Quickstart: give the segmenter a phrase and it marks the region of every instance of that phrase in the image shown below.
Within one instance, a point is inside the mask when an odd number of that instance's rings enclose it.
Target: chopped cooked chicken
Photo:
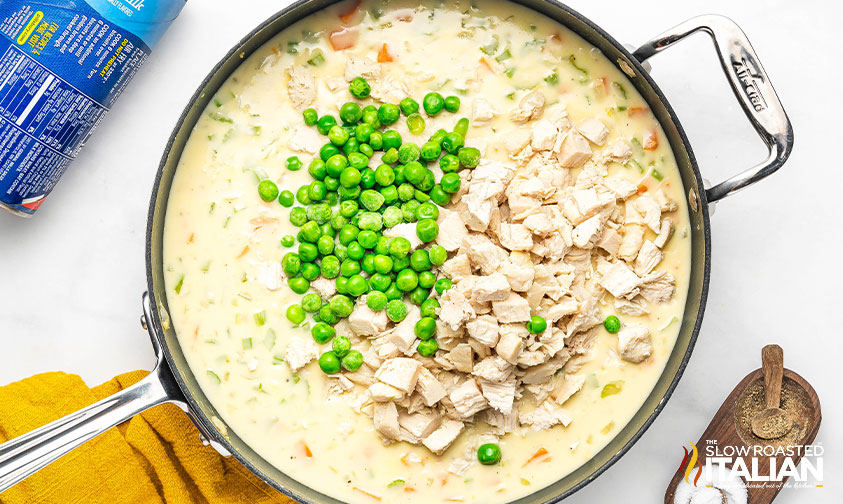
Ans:
[[[502,223],[501,228],[500,239],[501,245],[510,250],[529,251],[533,246],[533,241],[531,233],[524,224],[516,224]]]
[[[525,322],[530,320],[530,307],[527,300],[514,292],[510,292],[507,298],[499,301],[492,301],[492,310],[500,323],[504,323]]]
[[[404,429],[417,438],[425,438],[438,428],[442,420],[441,416],[431,411],[411,414],[402,412],[398,414],[398,424]]]
[[[490,121],[494,118],[497,113],[489,102],[485,98],[479,97],[474,99],[472,106],[472,122],[476,124],[483,123]]]
[[[405,83],[386,75],[371,84],[371,97],[376,100],[385,103],[397,103],[410,95],[409,89]]]
[[[581,390],[585,382],[585,376],[565,374],[563,379],[558,382],[549,396],[558,404],[561,405],[565,403],[568,399]]]
[[[318,356],[318,348],[312,340],[303,338],[293,338],[287,346],[285,360],[293,372],[296,372]]]
[[[501,382],[505,381],[512,374],[513,364],[498,355],[497,355],[488,357],[475,364],[472,374],[486,381]]]
[[[491,407],[506,415],[512,412],[516,389],[516,384],[515,380],[511,380],[504,382],[489,381],[480,379],[480,386],[483,396]]]
[[[573,421],[551,400],[545,400],[539,407],[532,411],[528,412],[519,412],[519,422],[523,425],[529,425],[533,430],[538,431],[546,430],[555,425],[561,424],[566,427]]]
[[[624,234],[619,247],[618,256],[626,261],[633,261],[636,257],[643,243],[645,230],[641,225],[630,225],[624,227]]]
[[[525,327],[512,324],[507,324],[500,327],[500,337],[495,349],[498,355],[510,363],[515,364],[524,346],[524,341],[527,331]]]
[[[545,101],[545,96],[539,91],[533,91],[522,98],[519,103],[518,107],[512,110],[510,114],[511,120],[516,123],[524,123],[530,120],[541,117],[544,109]]]
[[[401,223],[383,231],[383,235],[390,238],[401,237],[405,238],[410,242],[412,251],[414,250],[423,244],[416,234],[416,223]]]
[[[383,310],[376,312],[370,309],[366,303],[366,296],[361,296],[357,301],[351,314],[347,319],[351,330],[356,334],[360,336],[374,336],[379,335],[385,331],[388,322],[386,312]]]
[[[468,234],[466,227],[458,212],[449,211],[442,208],[438,222],[440,231],[436,239],[436,242],[450,252],[457,250],[462,244],[464,239]]]
[[[621,358],[634,363],[639,363],[646,359],[652,355],[653,349],[648,328],[643,326],[628,326],[621,329],[618,333],[618,347]]]
[[[590,249],[594,247],[602,235],[605,225],[605,221],[601,215],[595,215],[581,223],[574,228],[572,235],[573,243],[578,247],[584,249]]]
[[[510,287],[509,282],[504,274],[499,272],[495,272],[487,276],[478,277],[473,286],[473,295],[478,302],[483,303],[494,301],[501,301],[507,298],[510,293]]]
[[[374,404],[374,414],[373,418],[375,429],[380,434],[389,439],[398,440],[400,427],[398,421],[398,411],[394,402],[379,402]]]
[[[582,135],[591,142],[599,146],[603,145],[608,137],[609,133],[609,129],[598,119],[589,119],[582,122],[577,128]]]
[[[309,154],[316,154],[325,141],[320,137],[317,131],[312,128],[301,125],[296,127],[287,144],[288,149],[298,152],[303,152]]]
[[[468,343],[461,343],[449,352],[446,354],[446,358],[451,362],[456,370],[465,373],[470,373],[473,369],[473,349]]]
[[[435,454],[440,456],[453,443],[462,431],[464,427],[463,422],[448,419],[444,419],[439,427],[426,437],[422,439],[422,444]]]
[[[317,93],[316,81],[312,72],[306,67],[299,65],[293,65],[287,69],[289,79],[287,89],[289,97],[294,107],[300,111],[312,103],[316,97]]]
[[[411,305],[405,318],[392,329],[389,340],[402,352],[409,356],[410,351],[417,339],[414,329],[415,324],[421,319],[421,313],[419,308],[415,305]],[[385,311],[381,310],[378,314],[382,314],[386,318]]]
[[[640,291],[641,296],[648,301],[654,303],[666,303],[671,299],[675,290],[675,278],[665,271],[657,271],[644,276],[642,280]]]
[[[416,392],[424,399],[424,404],[429,407],[434,405],[447,395],[445,388],[428,369],[422,367],[419,371],[416,386]]]
[[[320,276],[320,277],[311,282],[310,286],[323,300],[327,300],[336,293],[336,283],[334,280],[325,278]]]
[[[358,77],[362,77],[368,81],[374,81],[381,77],[381,65],[365,57],[350,57],[346,62],[344,74],[345,80],[349,82]]]
[[[439,314],[439,320],[453,329],[456,330],[463,326],[466,322],[475,316],[475,312],[471,304],[459,290],[455,289],[449,289],[441,298],[441,306]]]
[[[449,397],[458,413],[463,419],[467,419],[487,407],[488,403],[480,391],[474,379],[468,379],[460,385],[456,387],[449,393]]]
[[[562,167],[567,168],[575,168],[580,167],[592,157],[592,150],[587,139],[580,134],[574,131],[569,131],[566,136],[563,142],[560,150],[557,154],[557,159]]]
[[[531,138],[530,145],[534,151],[544,151],[551,150],[556,142],[556,138],[558,134],[558,130],[555,124],[551,121],[547,119],[541,119],[533,124],[531,132]]]
[[[640,276],[643,276],[651,272],[662,260],[664,255],[660,249],[651,240],[646,240],[640,249],[634,265],[635,273]]]
[[[618,261],[607,266],[603,269],[599,283],[615,297],[635,297],[630,294],[637,294],[639,285],[641,285],[641,280],[627,265],[622,262]]]
[[[404,392],[390,385],[380,382],[376,382],[369,386],[368,391],[370,397],[377,402],[382,402],[398,400],[405,396]]]
[[[658,235],[654,241],[654,244],[662,250],[671,236],[673,232],[673,224],[671,220],[667,218],[664,218],[661,223],[660,229]]]
[[[615,163],[623,164],[630,160],[633,154],[632,148],[628,142],[624,140],[616,140],[610,147],[608,152],[606,154],[607,159]]]
[[[417,380],[420,366],[419,362],[413,359],[400,357],[385,360],[381,367],[376,371],[375,377],[382,382],[392,386],[400,390],[405,393],[410,393],[415,387]]]
[[[499,337],[499,326],[496,318],[489,315],[482,315],[471,321],[466,324],[468,335],[486,346],[493,347],[497,344]]]

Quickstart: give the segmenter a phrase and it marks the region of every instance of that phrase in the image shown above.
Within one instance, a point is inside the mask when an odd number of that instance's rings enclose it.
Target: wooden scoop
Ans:
[[[764,381],[764,388],[766,404],[766,408],[754,416],[751,421],[752,432],[761,439],[774,439],[782,437],[792,429],[793,422],[787,412],[780,408],[783,372],[783,352],[781,347],[777,345],[767,345],[762,350],[762,366]]]

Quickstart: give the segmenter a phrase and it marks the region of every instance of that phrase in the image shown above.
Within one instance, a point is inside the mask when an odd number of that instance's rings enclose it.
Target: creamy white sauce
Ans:
[[[663,131],[633,86],[609,60],[570,31],[533,11],[505,2],[472,2],[480,9],[438,3],[401,11],[413,20],[397,21],[394,12],[406,4],[365,2],[357,18],[359,37],[354,47],[335,53],[325,36],[303,39],[302,32],[328,32],[338,27],[343,5],[323,11],[287,29],[250,57],[220,89],[186,145],[171,190],[166,218],[164,260],[170,315],[191,369],[228,426],[277,468],[321,492],[348,502],[394,501],[415,502],[504,502],[529,494],[563,477],[597,453],[635,414],[661,374],[679,330],[688,285],[691,238],[681,180]],[[265,287],[272,268],[288,250],[278,244],[281,236],[297,232],[288,219],[289,209],[258,199],[257,180],[264,176],[293,191],[311,180],[305,168],[293,173],[284,168],[290,135],[303,121],[288,99],[285,70],[294,63],[305,64],[317,47],[324,53],[325,64],[311,67],[319,86],[315,107],[321,114],[338,112],[337,106],[351,99],[342,75],[347,56],[367,56],[374,60],[385,42],[394,61],[384,65],[385,73],[406,83],[418,102],[431,89],[462,97],[461,112],[429,118],[423,138],[469,114],[474,97],[484,96],[500,114],[490,124],[471,126],[466,145],[481,147],[490,159],[507,159],[501,142],[515,127],[507,114],[530,89],[542,89],[551,103],[563,103],[574,123],[597,117],[610,127],[610,139],[641,139],[654,130],[660,142],[656,150],[635,150],[634,159],[646,170],[642,175],[634,166],[611,165],[609,173],[655,189],[661,186],[680,208],[671,214],[676,229],[659,267],[675,275],[678,287],[671,303],[650,306],[651,314],[644,317],[620,316],[624,323],[646,324],[651,331],[654,355],[639,365],[617,359],[617,337],[601,330],[593,359],[582,366],[586,386],[563,406],[573,423],[538,433],[522,427],[501,439],[502,464],[482,467],[474,460],[478,435],[488,428],[481,424],[469,427],[443,456],[437,457],[424,448],[401,442],[383,447],[367,416],[354,412],[363,391],[337,396],[327,394],[328,379],[313,362],[294,375],[283,359],[291,337],[311,338],[307,328],[293,327],[284,316],[286,307],[301,300],[284,285],[272,292]],[[462,457],[473,463],[460,477],[448,472],[449,463]],[[604,385],[623,380],[621,393],[601,399]],[[500,47],[490,56],[480,51],[497,35]],[[605,316],[615,312],[609,295],[600,306]],[[507,46],[513,57],[497,62],[494,56]],[[584,77],[567,59],[572,54],[589,75]],[[333,94],[325,84],[339,78],[340,88]],[[660,182],[648,173],[652,166],[664,176]],[[541,447],[549,453],[529,461]],[[554,72],[559,84],[543,80]],[[306,167],[311,157],[299,154]],[[399,127],[405,140],[413,136]],[[485,57],[493,71],[479,61]]]

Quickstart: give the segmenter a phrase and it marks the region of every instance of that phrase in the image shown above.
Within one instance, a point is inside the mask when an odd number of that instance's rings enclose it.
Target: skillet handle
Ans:
[[[82,444],[139,413],[156,405],[171,402],[184,404],[183,396],[162,355],[160,345],[155,336],[150,323],[148,327],[158,361],[152,372],[141,381],[115,394],[67,416],[0,445],[0,493],[43,468]],[[149,297],[144,293],[144,304],[145,320],[150,320]]]
[[[712,38],[723,69],[735,95],[752,125],[768,148],[769,155],[763,162],[706,190],[706,195],[709,202],[717,201],[766,177],[780,168],[790,155],[793,145],[793,133],[791,124],[769,79],[745,34],[737,24],[729,18],[718,15],[701,15],[688,20],[670,29],[635,50],[633,56],[641,62],[692,34],[701,31],[706,33]]]

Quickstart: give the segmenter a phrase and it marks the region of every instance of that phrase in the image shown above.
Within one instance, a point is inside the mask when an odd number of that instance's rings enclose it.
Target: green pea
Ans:
[[[347,247],[344,245],[340,243],[335,245],[335,249],[334,254],[340,261],[345,260],[348,256],[347,251]]]
[[[340,229],[348,223],[348,219],[342,215],[334,211],[330,222],[332,229],[336,230]]]
[[[424,118],[418,113],[413,113],[407,117],[406,122],[409,131],[413,134],[418,135],[424,132],[426,124]]]
[[[331,225],[330,222],[326,222],[320,226],[323,236],[328,236],[332,238],[336,237],[336,232]]]
[[[405,255],[393,258],[393,272],[397,274],[399,272],[405,269],[409,268],[409,256]]]
[[[289,279],[288,284],[292,291],[298,294],[304,294],[308,290],[310,286],[310,282],[306,279],[302,277],[296,277]]]
[[[441,147],[438,143],[428,142],[421,147],[420,154],[420,158],[425,161],[430,162],[438,159],[441,154]]]
[[[374,311],[379,311],[384,309],[388,301],[386,295],[382,292],[376,290],[368,293],[366,299],[367,306]]]
[[[431,201],[443,207],[449,204],[451,200],[451,195],[443,189],[441,185],[437,184],[431,189],[429,194]]]
[[[302,113],[305,124],[309,126],[313,126],[317,124],[318,118],[318,114],[316,110],[312,108],[306,108]]]
[[[447,259],[447,251],[443,246],[436,244],[430,247],[429,254],[430,262],[435,265],[442,265]]]
[[[439,162],[440,164],[440,168],[445,174],[449,174],[454,173],[458,171],[460,167],[460,162],[458,157],[452,154],[446,154],[440,158]]]
[[[394,182],[395,178],[395,174],[393,168],[386,164],[381,164],[375,171],[375,179],[378,184],[382,186],[389,186]]]
[[[435,284],[436,276],[433,272],[429,271],[423,271],[419,273],[419,287],[430,290]]]
[[[455,113],[459,111],[460,105],[460,98],[456,96],[452,95],[445,98],[444,101],[444,107],[448,112]]]
[[[325,322],[319,322],[314,325],[311,329],[311,334],[316,343],[320,344],[324,344],[330,341],[336,334],[336,330]]]
[[[313,313],[318,311],[322,304],[321,299],[319,295],[314,293],[308,293],[303,296],[301,304],[303,311],[309,313]]]
[[[343,201],[340,205],[340,212],[343,217],[349,218],[356,214],[359,209],[358,203],[355,201]]]
[[[408,310],[407,306],[401,300],[397,299],[393,299],[387,303],[386,308],[386,313],[388,318],[392,321],[397,323],[403,320],[407,316]]]
[[[328,324],[332,325],[338,322],[339,318],[334,315],[330,309],[330,307],[327,303],[322,305],[317,314],[319,321],[318,319],[317,326],[319,322],[324,322],[327,326]],[[327,342],[331,338],[327,338]],[[313,335],[313,328],[311,332]],[[313,318],[316,319],[316,316]]]
[[[354,260],[360,260],[365,254],[365,250],[358,241],[353,241],[348,244],[347,249],[348,257]]]
[[[448,132],[447,131],[443,129],[439,129],[430,137],[429,141],[430,143],[441,144],[442,139],[443,139]]]
[[[340,261],[336,256],[332,255],[327,255],[322,258],[320,266],[322,276],[326,278],[331,279],[335,278],[339,275],[340,267]]]
[[[355,77],[349,85],[349,91],[354,97],[359,98],[364,98],[368,97],[371,91],[371,88],[367,81],[361,77]]]
[[[364,155],[368,158],[371,158],[374,154],[374,150],[369,144],[365,143],[361,143],[359,146],[359,152]]]
[[[417,272],[428,271],[431,267],[431,263],[428,251],[421,249],[413,251],[410,257],[410,264],[412,269]]]
[[[273,181],[269,180],[264,180],[259,183],[258,188],[259,195],[262,200],[266,202],[270,202],[276,199],[279,194],[279,190],[277,186]]]
[[[376,212],[363,212],[359,217],[358,225],[361,230],[378,231],[382,229],[384,224],[382,215]]]
[[[418,286],[418,277],[416,273],[411,269],[404,269],[398,273],[395,281],[398,288],[403,291],[406,292],[412,291],[414,289]]]
[[[280,192],[278,198],[278,202],[283,206],[288,208],[292,206],[295,202],[295,198],[292,192],[288,190],[284,190]]]
[[[547,323],[545,319],[540,316],[534,315],[526,325],[529,332],[533,334],[540,334],[544,332],[547,327]]]
[[[441,278],[436,281],[434,288],[440,295],[452,287],[452,281],[447,278]]]
[[[301,273],[302,277],[311,282],[320,276],[320,267],[312,262],[307,262],[302,264],[302,271]]]
[[[361,177],[360,171],[357,168],[349,166],[342,170],[339,179],[341,186],[348,188],[356,187],[359,184]]]
[[[406,238],[402,237],[394,237],[390,243],[389,247],[389,251],[390,255],[394,258],[406,256],[411,250],[411,245],[410,241]]]
[[[378,192],[374,190],[369,189],[362,192],[360,196],[360,203],[366,208],[371,211],[376,211],[381,208],[384,203],[385,199],[383,195]]]
[[[359,142],[364,143],[368,142],[372,134],[375,130],[370,124],[364,123],[359,123],[355,128],[355,137]]]
[[[286,317],[292,324],[297,325],[301,323],[305,320],[306,316],[305,312],[300,305],[295,304],[289,306],[286,311]]]
[[[354,275],[349,278],[347,288],[348,292],[351,296],[358,297],[367,292],[368,290],[368,285],[365,279],[360,275]]]
[[[402,204],[401,208],[404,221],[408,223],[417,221],[416,212],[421,203],[417,200],[413,199]]]
[[[331,128],[337,124],[335,116],[330,115],[326,115],[321,117],[317,121],[317,128],[320,134],[327,135]]]
[[[438,349],[438,344],[435,339],[431,338],[420,342],[417,348],[419,354],[424,357],[431,357],[435,354]]]
[[[414,161],[418,161],[420,157],[420,149],[417,144],[408,142],[402,145],[398,150],[398,161],[402,164],[406,164]]]
[[[325,176],[324,181],[327,190],[333,192],[339,190],[340,184],[338,178],[330,176]],[[336,193],[333,193],[333,199],[336,201],[337,197]]]
[[[406,179],[404,173],[404,165],[396,165],[393,169],[395,176],[394,184],[397,186],[402,184],[406,182]]]
[[[418,321],[417,321],[414,327],[414,332],[417,337],[422,340],[426,340],[432,338],[436,331],[436,323],[434,318],[430,317],[423,317]]]
[[[339,240],[341,244],[346,246],[350,243],[355,240],[359,232],[358,228],[350,224],[347,224],[340,229],[339,234]]]
[[[462,118],[457,121],[454,127],[454,131],[460,134],[464,137],[466,137],[468,133],[469,125],[469,120],[466,118]]]
[[[604,319],[603,323],[604,327],[609,333],[614,334],[618,333],[621,327],[621,323],[618,317],[614,315],[610,315]]]
[[[431,298],[426,300],[422,303],[420,308],[422,317],[438,318],[437,309],[441,307],[439,301]]]
[[[342,154],[337,153],[333,155],[327,159],[326,164],[327,174],[332,177],[339,178],[342,172],[348,165],[348,161],[346,157]]]
[[[281,263],[283,272],[287,275],[291,277],[298,275],[301,270],[301,258],[297,253],[289,252],[283,256]]]
[[[399,104],[402,113],[406,116],[419,112],[419,105],[416,101],[408,97],[401,100]]]
[[[318,180],[324,180],[327,174],[327,170],[325,164],[325,162],[318,158],[314,158],[311,162],[308,168],[309,174]]]
[[[430,293],[429,289],[426,289],[420,286],[415,289],[409,294],[409,300],[414,304],[420,306],[428,297]]]
[[[389,288],[392,282],[390,278],[386,274],[376,273],[369,278],[369,284],[372,290],[384,292]]]
[[[460,176],[456,173],[445,173],[440,181],[440,185],[443,191],[449,194],[453,194],[458,192],[461,186],[461,181]]]
[[[464,140],[463,136],[455,132],[450,133],[446,134],[441,143],[442,148],[450,154],[454,154],[458,152],[460,148],[462,148],[464,144]]]
[[[375,255],[371,253],[366,253],[361,261],[361,270],[370,275],[375,273],[374,262]]]
[[[326,203],[316,203],[306,209],[308,219],[314,221],[320,226],[329,222],[331,217],[331,206]]]
[[[422,104],[425,111],[429,116],[434,116],[441,112],[445,104],[445,101],[441,94],[434,92],[430,92],[424,96]]]
[[[351,343],[348,337],[344,336],[337,336],[332,343],[332,350],[335,355],[340,358],[344,357],[348,354],[351,349]]]
[[[286,235],[281,238],[281,245],[288,248],[291,247],[295,244],[295,237],[291,235]]]
[[[383,141],[382,134],[378,131],[374,131],[370,136],[368,144],[375,150],[381,150],[383,147]]]
[[[372,189],[376,184],[376,178],[374,170],[367,168],[362,171],[360,185],[365,189]]]
[[[461,164],[467,168],[475,168],[479,163],[481,155],[479,150],[475,148],[471,147],[464,147],[459,150],[458,155]]]
[[[408,201],[413,198],[415,190],[411,183],[404,183],[398,186],[398,195],[400,200],[404,202]]]
[[[393,281],[387,290],[384,291],[385,294],[390,301],[403,299],[404,295],[403,291],[397,288],[397,287]]]
[[[346,356],[342,358],[341,364],[343,368],[350,372],[353,372],[359,370],[363,363],[363,357],[362,353],[357,350],[351,350]]]
[[[402,144],[402,139],[400,133],[394,130],[389,130],[384,132],[383,133],[383,140],[385,149],[390,149],[394,148],[398,149]]]
[[[315,260],[318,256],[318,250],[314,244],[310,243],[300,243],[298,249],[298,253],[302,261],[307,262],[311,262]]]
[[[386,255],[389,254],[389,246],[391,242],[391,238],[384,236],[380,236],[374,250],[376,254]]]
[[[351,102],[347,102],[341,106],[339,114],[341,120],[346,124],[356,124],[362,117],[362,112],[361,108],[357,103]]]
[[[339,372],[341,368],[340,360],[337,355],[333,352],[325,352],[319,357],[318,362],[320,369],[327,374],[335,374]]]
[[[414,194],[415,199],[420,203],[422,203],[426,202],[430,200],[430,198],[428,194],[422,191],[418,190],[416,190]]]
[[[301,227],[300,233],[303,240],[308,242],[315,243],[321,235],[321,231],[318,224],[314,221],[309,221]]]
[[[501,459],[501,451],[499,445],[492,443],[487,443],[480,446],[477,453],[478,461],[483,465],[496,465]]]
[[[310,186],[308,185],[302,185],[296,192],[296,199],[299,203],[304,205],[308,205],[312,203],[312,201],[309,196],[309,192]]]
[[[317,202],[323,200],[327,194],[327,189],[323,181],[314,180],[309,186],[308,191],[308,196],[312,202]]]
[[[348,293],[347,289],[348,279],[347,277],[338,277],[335,282],[336,289],[338,294],[346,294]]]
[[[397,188],[393,185],[388,185],[379,189],[379,193],[384,197],[384,204],[390,206],[398,201],[398,195]]]
[[[340,273],[344,276],[350,276],[359,273],[361,268],[359,262],[355,260],[351,259],[347,259],[341,262],[340,269]]]
[[[374,258],[374,267],[377,272],[383,274],[387,274],[391,272],[393,264],[392,258],[386,255],[381,254],[377,254]]]
[[[392,164],[398,162],[398,148],[389,148],[384,154],[381,159],[385,163]]]
[[[391,228],[401,223],[403,219],[403,215],[401,210],[396,206],[389,206],[384,212],[382,218],[384,227]]]
[[[359,142],[354,138],[349,138],[347,142],[343,145],[342,150],[347,156],[351,154],[359,152]]]
[[[419,220],[424,219],[431,219],[436,220],[439,216],[439,211],[437,206],[429,202],[420,204],[416,211],[416,215]]]
[[[378,120],[384,125],[389,125],[395,123],[398,119],[400,115],[400,111],[397,105],[386,103],[388,104],[383,104],[378,108],[377,115]]]
[[[351,313],[353,309],[353,301],[348,297],[341,294],[336,294],[330,299],[329,304],[333,313],[340,318],[348,317]]]

